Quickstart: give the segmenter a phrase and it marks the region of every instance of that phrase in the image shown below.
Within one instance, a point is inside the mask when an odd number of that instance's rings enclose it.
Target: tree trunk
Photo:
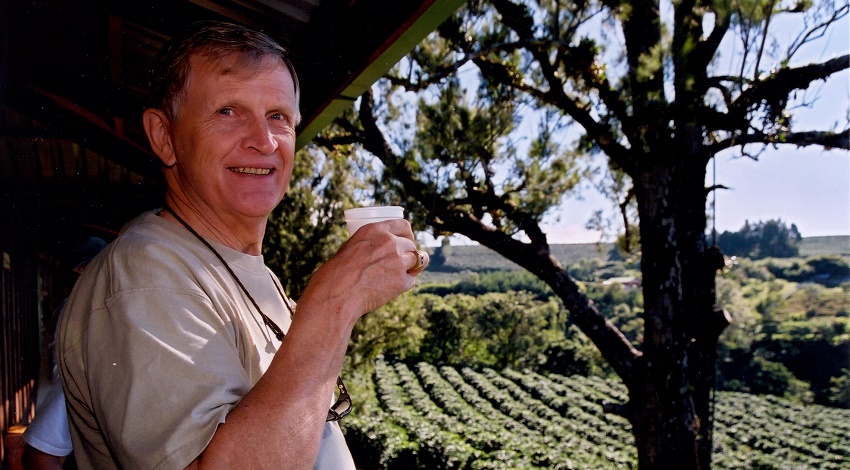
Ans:
[[[645,333],[643,347],[644,375],[628,383],[631,413],[627,415],[633,425],[640,469],[708,469],[711,461],[711,420],[717,339],[727,323],[721,309],[715,308],[714,275],[717,268],[717,252],[705,243],[705,164],[698,161],[691,163],[669,157],[640,171],[634,181],[639,210],[641,235]]]

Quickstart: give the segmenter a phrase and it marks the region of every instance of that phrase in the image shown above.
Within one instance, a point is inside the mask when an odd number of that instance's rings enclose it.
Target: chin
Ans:
[[[248,217],[267,217],[272,211],[279,204],[280,200],[266,199],[258,200],[260,199],[253,199],[248,201],[245,201],[237,205],[237,212],[238,212]]]

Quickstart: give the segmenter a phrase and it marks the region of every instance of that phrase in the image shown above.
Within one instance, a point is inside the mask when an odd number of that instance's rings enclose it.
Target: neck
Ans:
[[[262,254],[262,244],[266,223],[266,219],[256,220],[252,218],[241,218],[233,221],[229,221],[219,215],[205,216],[203,212],[192,209],[178,203],[171,198],[166,197],[166,206],[159,216],[176,224],[185,224],[200,236],[217,242],[228,247],[247,254],[256,256]]]

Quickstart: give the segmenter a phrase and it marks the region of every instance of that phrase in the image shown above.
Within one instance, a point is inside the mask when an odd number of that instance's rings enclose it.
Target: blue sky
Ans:
[[[717,162],[717,183],[731,188],[717,192],[716,207],[716,227],[719,232],[740,230],[745,221],[761,221],[780,219],[789,224],[795,223],[804,237],[835,235],[850,235],[850,154],[837,151],[826,152],[819,148],[799,149],[789,147],[760,155],[759,160],[721,155]],[[549,219],[544,228],[551,243],[589,243],[599,241],[600,234],[586,229],[585,225],[595,209],[605,208],[610,204],[596,194],[585,191],[584,201],[569,200],[565,202],[558,214],[561,220]],[[711,184],[711,167],[707,183]]]

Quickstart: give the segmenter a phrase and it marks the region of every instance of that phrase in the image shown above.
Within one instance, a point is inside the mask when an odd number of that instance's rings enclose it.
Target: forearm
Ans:
[[[409,224],[405,221],[393,221],[364,227],[345,243],[338,253],[315,273],[299,301],[297,311],[286,337],[266,373],[227,416],[226,423],[220,426],[199,460],[199,464],[210,463],[217,467],[235,466],[252,468],[273,465],[279,468],[311,468],[317,454],[332,392],[342,364],[353,326],[361,315],[383,305],[412,286],[414,275],[409,271],[417,257]]]
[[[341,320],[347,317],[339,306],[335,312],[328,302],[322,302],[327,310],[315,310],[310,301],[305,299],[299,303],[298,313],[272,363],[261,379],[228,415],[225,423],[219,426],[211,442],[196,462],[198,468],[209,465],[219,468],[235,467],[246,468],[273,466],[280,468],[311,468],[318,452],[331,398],[343,361],[354,320]]]

